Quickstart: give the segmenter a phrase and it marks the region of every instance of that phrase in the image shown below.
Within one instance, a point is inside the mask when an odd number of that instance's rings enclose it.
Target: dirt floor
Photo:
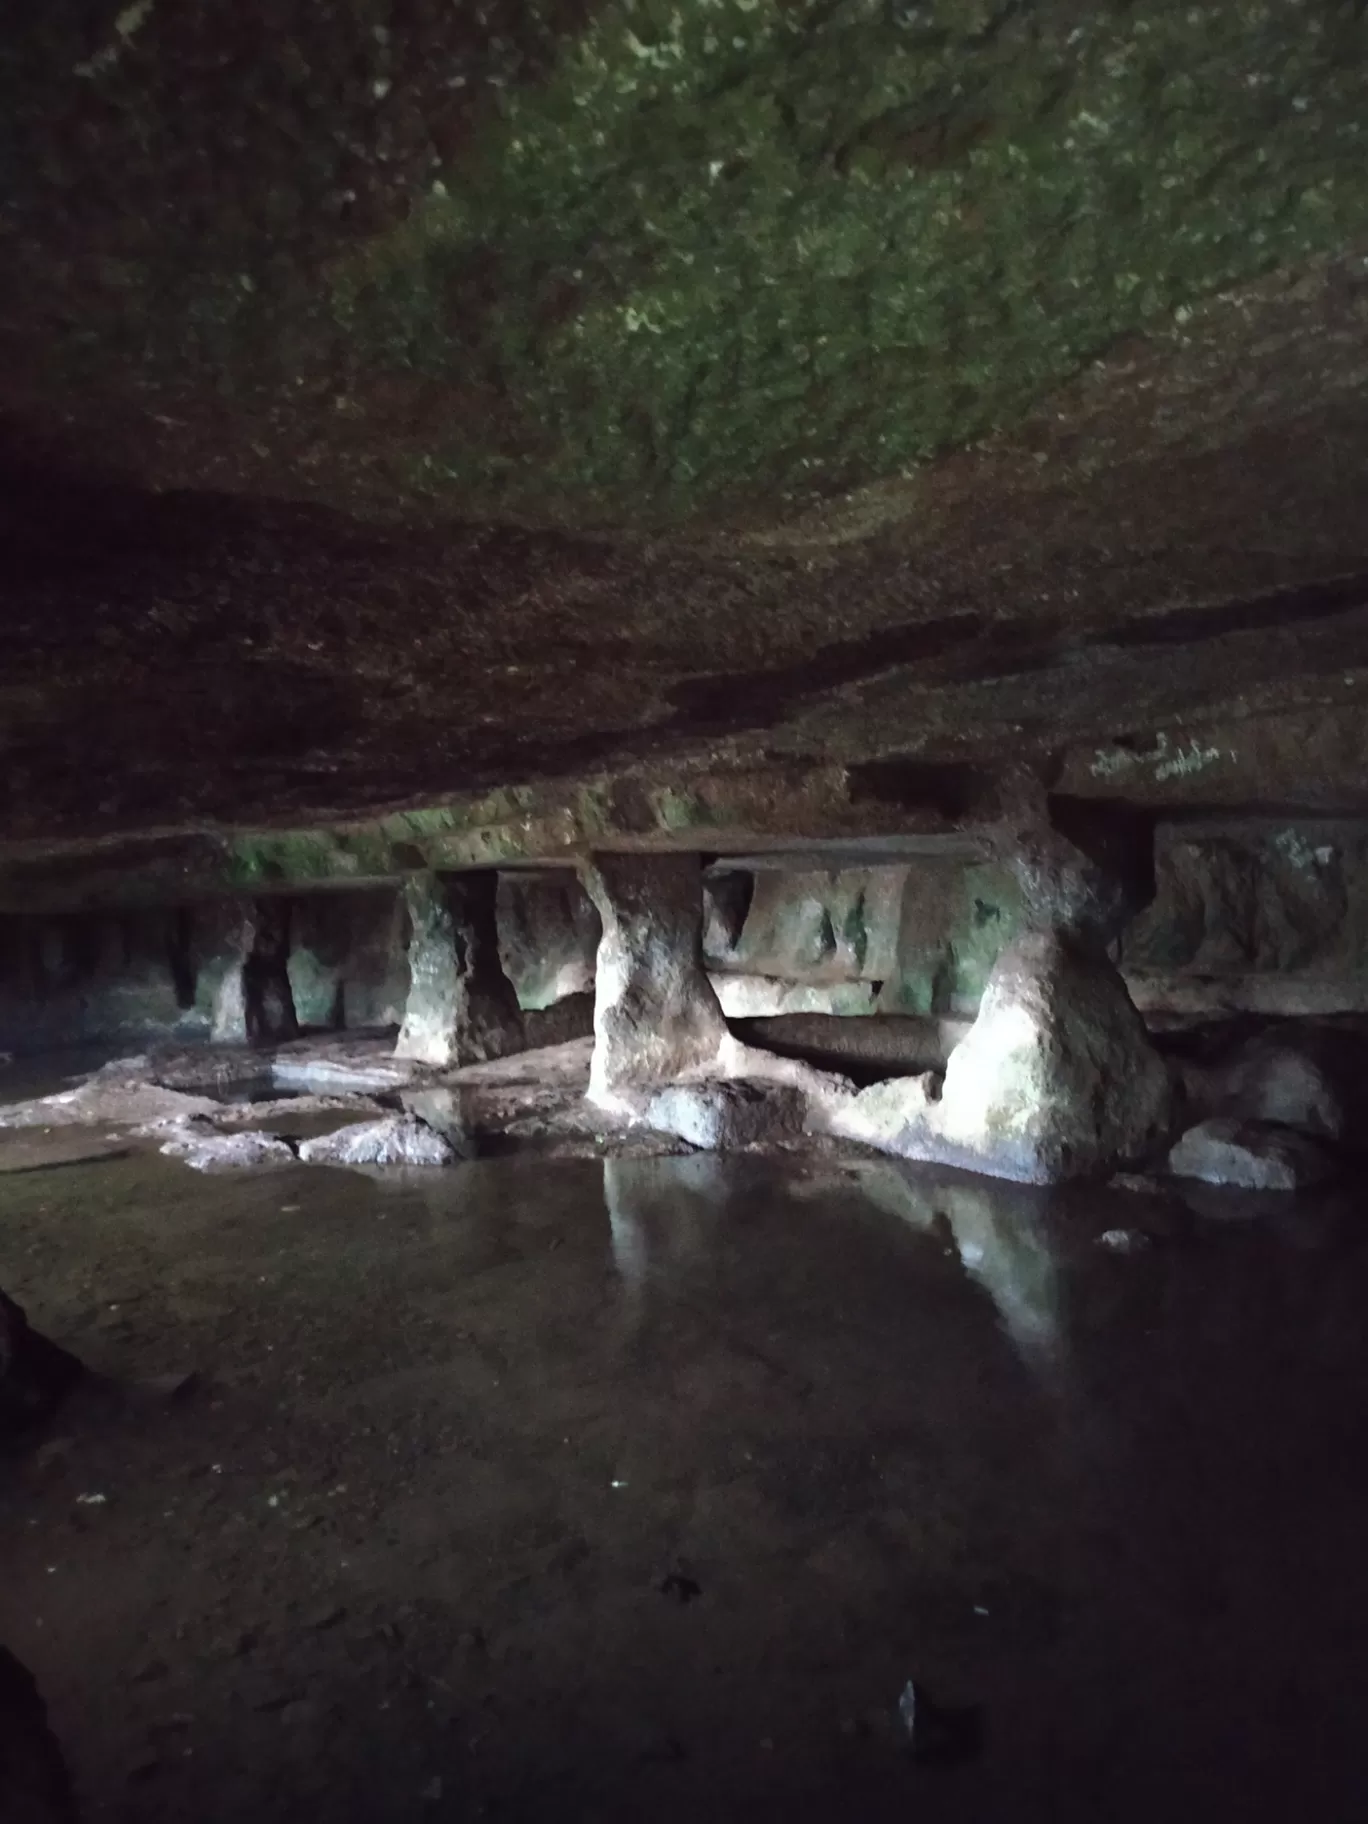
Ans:
[[[1361,1719],[1368,1686],[1367,1246],[1356,1201],[1216,1200],[1211,1216],[1132,1192],[1045,1194],[874,1161],[505,1158],[388,1179],[314,1168],[206,1178],[152,1152],[0,1174],[0,1284],[122,1391],[86,1390],[23,1455],[0,1462],[0,1638],[32,1666],[49,1697],[90,1817],[130,1824],[382,1824],[403,1819],[1085,1820],[1362,1818],[1368,1811]],[[922,1765],[910,1755],[897,1703],[909,1678],[943,1704],[976,1708],[956,1765]],[[1128,1250],[1097,1239],[1116,1227],[1149,1240]]]

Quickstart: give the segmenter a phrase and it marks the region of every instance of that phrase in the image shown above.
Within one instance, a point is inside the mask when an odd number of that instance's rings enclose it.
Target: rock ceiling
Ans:
[[[734,847],[751,837],[950,830],[990,814],[1004,767],[1028,765],[1049,790],[1175,810],[1364,811],[1363,694],[1368,685],[1368,166],[1360,146],[1368,28],[1355,5],[803,0],[429,3],[245,6],[55,0],[8,20],[0,47],[1,837],[9,884],[64,857],[236,871],[368,875],[422,859],[517,858],[623,837]]]

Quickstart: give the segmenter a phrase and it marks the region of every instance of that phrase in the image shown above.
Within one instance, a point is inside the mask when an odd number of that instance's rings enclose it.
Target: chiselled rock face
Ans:
[[[720,1067],[728,1030],[699,951],[699,869],[708,869],[707,953],[731,1012],[973,1017],[938,1102],[904,1124],[956,1156],[1031,1178],[1087,1173],[1138,1155],[1164,1126],[1166,1087],[1105,954],[1148,1012],[1353,1010],[1368,946],[1368,557],[1368,167],[1362,155],[1368,16],[1351,5],[1047,0],[739,0],[350,7],[281,0],[263,33],[249,4],[51,0],[0,25],[0,595],[0,917],[0,1035],[143,1036],[279,1042],[303,1028],[400,1027],[399,1054],[437,1068],[493,1059],[571,1021],[524,1022],[586,989],[596,914],[566,887],[583,863],[601,919],[593,1090],[602,1099]],[[1257,1106],[1315,1094],[1281,1077]],[[882,1133],[897,1096],[864,1109]]]

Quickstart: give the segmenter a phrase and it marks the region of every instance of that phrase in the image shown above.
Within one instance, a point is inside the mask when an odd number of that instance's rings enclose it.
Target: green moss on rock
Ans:
[[[344,473],[381,497],[447,510],[510,509],[540,517],[660,521],[753,500],[768,507],[904,472],[1013,421],[1124,333],[1174,325],[1206,295],[1368,231],[1363,88],[1368,32],[1361,8],[1275,0],[1180,6],[1161,0],[607,0],[590,14],[564,0],[493,0],[487,9],[421,7],[401,23],[371,4],[320,14],[303,0],[282,0],[269,38],[244,49],[229,6],[149,10],[134,33],[99,26],[79,0],[57,0],[0,51],[0,161],[12,175],[7,320],[76,398],[93,381],[128,387],[143,406],[210,398],[240,435],[236,462],[340,498]]]
[[[1368,179],[1362,155],[1363,30],[1332,10],[1275,0],[1212,7],[1031,5],[778,4],[776,0],[717,0],[691,7],[644,1],[604,9],[543,85],[511,89],[477,157],[445,175],[410,222],[337,280],[333,306],[348,331],[434,376],[474,375],[517,407],[525,442],[500,454],[473,444],[456,421],[422,463],[432,488],[552,489],[619,514],[644,501],[678,512],[736,493],[792,496],[893,474],[1020,416],[1038,396],[1127,331],[1174,320],[1207,292],[1335,243],[1368,225]]]

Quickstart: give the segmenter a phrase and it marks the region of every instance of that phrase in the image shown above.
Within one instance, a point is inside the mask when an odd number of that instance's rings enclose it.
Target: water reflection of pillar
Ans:
[[[859,1166],[861,1188],[875,1205],[920,1230],[948,1234],[969,1276],[991,1297],[1002,1325],[1022,1359],[1037,1377],[1061,1391],[1066,1352],[1062,1281],[1045,1222],[1050,1194],[1037,1188],[996,1181],[946,1183],[918,1176],[892,1162],[868,1161]]]
[[[605,1203],[608,1215],[614,1263],[622,1283],[624,1310],[634,1330],[644,1314],[647,1280],[654,1280],[666,1289],[695,1275],[710,1260],[712,1226],[726,1199],[723,1164],[715,1155],[697,1154],[692,1156],[649,1159],[606,1158],[603,1163]]]

